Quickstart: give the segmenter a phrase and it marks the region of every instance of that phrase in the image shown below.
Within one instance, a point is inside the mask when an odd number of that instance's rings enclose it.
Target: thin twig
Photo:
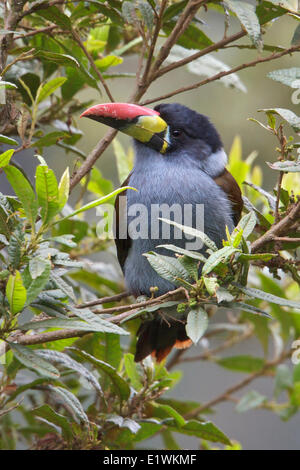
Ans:
[[[156,79],[167,73],[185,65],[203,56],[215,51],[219,50],[223,48],[228,44],[237,40],[243,37],[247,34],[245,31],[241,31],[236,33],[213,44],[193,54],[178,61],[172,63],[166,66],[161,68],[155,75],[155,79]]]
[[[261,249],[265,244],[272,241],[274,237],[279,236],[282,234],[286,234],[295,221],[297,221],[300,215],[300,201],[299,201],[293,205],[287,215],[283,218],[276,224],[275,224],[265,233],[251,244],[251,253],[255,253]]]
[[[277,359],[266,362],[262,369],[258,371],[251,374],[244,379],[232,386],[227,389],[219,395],[213,399],[187,413],[184,417],[188,419],[195,417],[212,407],[221,402],[226,401],[231,394],[235,393],[243,388],[253,381],[257,378],[265,375],[274,367],[281,363],[292,355],[292,350],[282,353]]]
[[[214,81],[237,72],[244,69],[256,66],[257,64],[275,60],[289,54],[300,51],[300,46],[297,45],[283,51],[275,53],[263,58],[261,57],[257,59],[247,63],[242,64],[233,68],[229,70],[220,72],[216,74],[201,81],[195,83],[189,86],[183,87],[158,97],[149,99],[142,102],[141,105],[147,105],[151,103],[163,100],[182,93],[188,91],[195,89]]]
[[[71,33],[74,39],[82,50],[87,58],[91,66],[99,79],[105,90],[107,95],[112,103],[115,101],[111,93],[107,84],[100,71],[97,67],[93,59],[93,58],[84,45],[79,35],[76,30],[72,29]]]

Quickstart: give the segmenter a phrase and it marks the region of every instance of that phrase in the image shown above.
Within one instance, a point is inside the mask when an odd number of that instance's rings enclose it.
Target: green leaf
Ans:
[[[191,49],[200,50],[205,48],[213,44],[213,42],[204,32],[199,29],[191,22],[185,30],[179,37],[176,44],[183,47],[187,49]],[[175,21],[172,20],[167,23],[164,23],[163,27],[163,31],[168,35],[170,34],[176,25]]]
[[[298,161],[278,161],[274,163],[266,162],[270,168],[271,168],[278,171],[290,172],[294,173],[295,172],[300,172],[300,158],[298,158]]]
[[[66,319],[60,318],[54,318],[52,319],[43,320],[36,322],[30,322],[22,324],[22,329],[27,330],[33,330],[43,328],[53,328],[74,329],[82,331],[108,332],[117,333],[105,324],[96,323],[92,324],[70,318]],[[129,334],[124,330],[120,329],[122,332],[122,334]],[[102,321],[106,323],[110,323],[104,320]]]
[[[232,444],[231,443],[228,437],[218,428],[211,422],[207,421],[208,422],[202,422],[194,420],[189,420],[185,425],[180,427],[176,427],[172,424],[168,424],[168,429],[177,432],[207,440],[213,442],[219,442],[228,445]]]
[[[132,24],[136,24],[134,23],[138,20],[137,19],[135,12],[135,5],[129,1],[123,1],[122,4],[122,15],[126,21],[127,23]]]
[[[256,46],[260,49],[262,47],[262,43],[260,25],[258,18],[255,12],[255,6],[249,3],[243,1],[235,0],[225,0],[225,4],[227,5],[229,9],[235,13],[239,20],[246,30],[250,38],[254,44]]]
[[[119,394],[121,399],[127,401],[130,395],[130,388],[126,381],[122,378],[112,366],[94,357],[82,350],[77,349],[72,347],[70,350],[73,351],[82,358],[87,361],[91,363],[98,369],[108,375]]]
[[[153,10],[149,4],[140,0],[137,3],[138,8],[140,12],[146,26],[149,31],[151,31],[153,26],[154,18],[154,14]]]
[[[101,72],[105,72],[108,68],[115,66],[117,66],[123,63],[123,59],[120,57],[113,55],[108,55],[100,59],[95,60],[95,63],[97,67]]]
[[[158,245],[157,248],[164,248],[173,252],[184,255],[190,258],[200,261],[205,262],[206,260],[205,256],[200,253],[194,251],[186,250],[182,248],[171,244],[166,244],[168,245]]]
[[[154,416],[162,418],[169,417],[173,418],[176,423],[178,427],[184,426],[186,423],[185,419],[173,408],[169,405],[167,404],[157,403],[155,402],[151,404],[154,408],[153,412]]]
[[[59,210],[63,209],[68,200],[69,196],[70,182],[69,167],[67,167],[62,176],[59,183],[58,188],[58,196]]]
[[[279,7],[279,1],[276,5],[274,1],[273,2],[269,1],[261,1],[257,7],[256,10],[256,14],[259,19],[261,25],[263,25],[273,20],[274,19],[286,14],[287,10],[284,8],[282,8],[283,4],[283,1]]]
[[[19,87],[13,83],[6,81],[0,80],[0,90],[3,89],[16,89]]]
[[[38,199],[39,204],[41,207],[41,215],[43,223],[45,224],[49,223],[54,216],[58,213],[60,207],[59,204],[58,187],[56,178],[53,170],[49,169],[47,165],[42,164],[37,166],[36,171],[36,191]]]
[[[282,391],[286,390],[290,390],[290,392],[293,388],[293,378],[292,374],[290,370],[286,365],[282,364],[277,367],[276,372],[274,384],[274,394],[275,398],[279,397]]]
[[[69,134],[59,131],[55,131],[45,135],[31,144],[30,147],[35,147],[40,148],[47,147],[53,145],[54,145],[61,139],[65,137],[69,137]]]
[[[38,104],[45,100],[47,98],[66,82],[67,78],[65,77],[56,77],[44,84],[41,84],[38,90],[36,99],[36,103]]]
[[[0,143],[2,143],[10,145],[18,145],[18,143],[15,139],[5,136],[1,134],[0,135]]]
[[[51,269],[51,264],[50,260],[39,259],[34,257],[30,262],[29,268],[30,274],[29,278],[30,282],[27,286],[26,284],[27,292],[27,296],[26,305],[30,305],[42,291],[46,285],[49,280]],[[38,263],[39,263],[39,268],[34,268],[32,267]],[[41,273],[42,266],[44,268]]]
[[[260,112],[265,112],[267,115],[272,114],[278,115],[292,127],[295,132],[299,132],[300,130],[300,117],[299,117],[292,111],[287,109],[281,108],[267,108],[258,110]]]
[[[204,334],[207,329],[208,325],[208,316],[206,311],[200,307],[196,309],[192,309],[189,313],[187,318],[186,331],[188,337],[192,340],[194,344],[197,344],[200,339]]]
[[[30,369],[32,369],[37,372],[44,376],[56,379],[60,376],[59,372],[56,368],[46,361],[38,356],[33,350],[27,347],[14,343],[9,342],[10,347],[13,351],[15,357],[24,365]]]
[[[124,364],[127,376],[128,376],[132,385],[134,389],[138,391],[142,389],[143,385],[141,379],[138,369],[139,365],[135,363],[133,354],[127,353],[124,357]]]
[[[10,307],[10,311],[14,314],[19,312],[23,309],[26,302],[26,297],[27,295],[26,290],[23,284],[20,272],[16,271],[15,275],[10,275],[6,287],[6,296],[8,300]]]
[[[93,374],[81,364],[72,359],[68,355],[58,351],[54,351],[49,349],[42,349],[38,350],[35,350],[36,354],[37,354],[44,359],[55,363],[60,364],[69,369],[73,370],[79,374],[86,379],[89,384],[96,390],[99,395],[102,395],[102,390],[97,380]]]
[[[14,150],[12,149],[10,149],[4,152],[5,153],[0,154],[0,168],[3,167],[4,167],[9,164],[9,162],[14,152]]]
[[[61,218],[58,222],[68,219],[78,214],[86,211],[105,203],[112,198],[122,192],[128,189],[131,189],[136,191],[136,189],[129,186],[125,186],[125,187],[120,188],[105,196],[92,202],[87,204],[76,210],[62,219]]]
[[[202,275],[205,275],[209,273],[217,266],[221,263],[223,263],[234,253],[240,251],[236,248],[231,246],[226,246],[221,249],[211,254],[205,263],[202,269]]]
[[[192,281],[189,274],[179,261],[178,259],[171,257],[160,255],[156,253],[152,252],[143,254],[147,259],[152,267],[162,278],[167,280],[177,285],[182,285],[181,280]]]
[[[37,214],[37,210],[38,206],[35,194],[30,183],[29,182],[20,170],[13,166],[7,166],[3,169],[8,179],[16,194],[20,200],[23,206],[26,215],[30,222],[33,227],[34,225]]]
[[[291,67],[293,68],[284,69],[280,69],[272,71],[267,74],[267,77],[271,78],[271,79],[293,88],[299,88],[300,72],[300,68],[298,67]]]
[[[70,442],[73,438],[72,428],[68,419],[64,416],[54,411],[47,403],[41,406],[32,410],[33,414],[42,418],[43,418],[52,423],[56,426],[59,426],[62,430],[62,434],[63,438]]]
[[[250,235],[253,231],[257,223],[255,213],[251,211],[249,213],[242,217],[238,224],[238,228],[242,229],[243,231],[243,237],[246,241]]]
[[[251,373],[260,371],[264,365],[264,360],[256,357],[244,355],[239,356],[227,357],[220,359],[216,361],[219,365],[227,369],[239,372]]]
[[[84,424],[89,425],[89,421],[87,416],[79,400],[75,395],[65,388],[60,387],[56,386],[48,385],[47,387],[50,391],[55,393],[58,397],[60,402],[63,402],[76,420],[79,420],[79,422]]]
[[[108,322],[108,321],[95,314],[87,308],[83,309],[76,308],[68,304],[68,309],[77,316],[92,326],[96,326],[98,328],[102,328],[102,330],[96,330],[101,331],[108,333],[112,333],[120,335],[125,335],[130,334],[122,328],[121,328],[112,322]]]
[[[203,232],[202,232],[191,227],[182,225],[173,221],[163,218],[159,218],[159,220],[161,220],[166,223],[170,225],[172,225],[178,228],[187,234],[197,238],[200,238],[207,247],[214,251],[217,251],[218,249],[214,242]]]
[[[36,14],[53,23],[57,25],[62,29],[71,31],[72,29],[72,24],[70,18],[61,11],[55,6],[51,6],[51,7],[48,6],[47,8],[39,10],[36,11]]]
[[[71,55],[52,52],[44,50],[40,50],[36,52],[36,56],[51,62],[56,63],[60,65],[74,67],[78,68],[80,66],[79,63],[76,58],[72,57]]]
[[[256,298],[263,300],[283,306],[294,308],[300,310],[300,303],[299,301],[295,301],[276,296],[267,292],[265,292],[255,288],[245,287],[238,285],[236,285],[238,288],[240,290],[249,297]]]
[[[257,408],[261,405],[266,401],[266,397],[259,393],[254,390],[250,391],[243,396],[239,401],[236,407],[236,411],[242,413],[240,412],[245,412],[251,409],[253,409]]]

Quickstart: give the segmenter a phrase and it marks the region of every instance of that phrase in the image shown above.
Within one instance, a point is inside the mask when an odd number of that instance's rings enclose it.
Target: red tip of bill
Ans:
[[[137,105],[133,104],[123,103],[107,103],[103,104],[99,104],[89,108],[82,113],[80,117],[88,117],[92,115],[97,116],[108,117],[122,120],[129,119],[133,119],[139,116],[143,116],[148,115],[148,116],[159,115],[159,113],[152,109]]]

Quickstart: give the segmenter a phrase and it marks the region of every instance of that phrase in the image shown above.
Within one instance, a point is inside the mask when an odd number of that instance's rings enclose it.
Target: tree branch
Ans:
[[[266,233],[256,240],[251,244],[251,252],[254,253],[258,252],[265,244],[274,240],[274,237],[280,236],[282,234],[286,234],[288,230],[299,217],[300,215],[300,200],[294,204],[287,215],[277,223],[272,226]]]
[[[277,53],[274,53],[264,58],[261,57],[253,61],[246,63],[242,64],[227,71],[223,71],[187,87],[183,87],[158,97],[149,99],[139,104],[143,105],[147,105],[154,102],[163,100],[182,93],[188,91],[195,89],[224,77],[232,74],[244,69],[256,66],[257,64],[275,60],[289,54],[300,51],[300,46],[298,45]]]
[[[282,353],[277,359],[266,362],[261,370],[253,373],[248,376],[244,379],[232,386],[227,389],[221,394],[213,399],[187,413],[184,417],[188,419],[195,417],[212,407],[218,404],[223,401],[226,401],[231,394],[235,393],[243,388],[249,384],[257,378],[265,375],[274,367],[281,363],[292,355],[292,350],[290,350]]]

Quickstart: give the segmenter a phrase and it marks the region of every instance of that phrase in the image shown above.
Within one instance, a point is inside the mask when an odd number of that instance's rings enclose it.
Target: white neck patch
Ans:
[[[210,154],[205,161],[205,172],[210,175],[213,179],[214,178],[218,176],[222,173],[226,166],[228,160],[227,155],[223,148],[220,149],[214,153]]]

